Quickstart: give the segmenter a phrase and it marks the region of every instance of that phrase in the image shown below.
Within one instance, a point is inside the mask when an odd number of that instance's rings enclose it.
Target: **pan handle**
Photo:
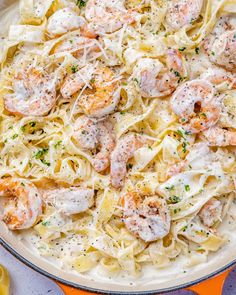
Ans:
[[[195,285],[188,288],[186,289],[192,291],[195,293],[199,295],[209,295],[210,293],[216,295],[222,295],[222,294],[224,283],[228,275],[231,270],[228,270],[210,279],[196,285]]]
[[[87,292],[77,289],[64,285],[60,283],[56,282],[63,291],[65,295],[88,295],[90,294],[91,295],[96,293],[91,293]]]
[[[209,291],[210,289],[211,294],[218,295],[222,295],[222,292],[225,280],[229,274],[230,270],[227,270],[221,274],[201,283],[198,284],[188,288],[186,289],[192,291],[195,293],[199,295],[209,295]],[[70,287],[64,285],[60,283],[56,282],[66,295],[90,295],[95,293],[90,293],[80,290]]]

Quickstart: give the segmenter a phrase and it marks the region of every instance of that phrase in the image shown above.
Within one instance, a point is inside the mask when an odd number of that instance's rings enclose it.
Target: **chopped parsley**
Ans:
[[[25,125],[24,125],[20,127],[21,131],[24,132],[25,130]]]
[[[76,5],[80,8],[87,6],[86,5],[86,1],[82,0],[77,0]]]
[[[190,186],[189,185],[185,185],[185,191],[190,191]]]
[[[195,48],[195,53],[198,54],[199,54],[200,48],[198,47]]]
[[[184,226],[182,229],[183,233],[184,232],[187,230],[187,226]]]
[[[174,185],[169,186],[165,187],[165,189],[170,191],[173,190],[174,190]]]
[[[28,124],[32,127],[35,127],[36,126],[36,122],[31,122]]]
[[[14,140],[15,139],[18,137],[18,134],[14,134],[11,138]]]
[[[44,226],[49,226],[50,225],[50,221],[43,221],[42,224]]]
[[[48,152],[48,148],[41,148],[43,149],[39,149],[35,154],[34,157],[37,159],[39,159],[43,156]]]
[[[139,83],[139,82],[137,78],[134,78],[134,80],[138,85]]]
[[[183,52],[186,48],[187,47],[182,47],[178,49],[179,51]]]
[[[61,145],[62,141],[60,140],[58,141],[56,141],[58,142],[54,144],[54,148],[56,149],[57,148]]]
[[[78,70],[78,65],[72,65],[71,68],[72,73],[76,73]]]
[[[40,161],[47,166],[49,167],[50,165],[50,163],[45,160],[40,159],[42,160]]]
[[[211,55],[215,56],[215,52],[213,51],[211,51]]]
[[[129,163],[127,166],[128,169],[132,169],[133,165],[134,164]]]
[[[183,153],[186,153],[187,149],[186,150],[187,144],[188,143],[184,142],[182,144],[182,149]]]
[[[178,71],[174,71],[175,76],[177,77],[181,77],[180,73]]]
[[[181,201],[180,197],[173,195],[175,196],[170,196],[169,199],[170,202],[176,204],[174,203],[179,203]]]

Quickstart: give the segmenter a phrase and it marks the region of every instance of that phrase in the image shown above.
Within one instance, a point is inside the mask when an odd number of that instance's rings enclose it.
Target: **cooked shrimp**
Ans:
[[[211,52],[209,54],[211,60],[217,64],[226,68],[229,70],[235,70],[236,68],[236,53],[235,55],[236,49],[236,30],[231,30],[233,31],[228,31],[222,34],[217,38],[215,40],[211,48]]]
[[[89,118],[85,116],[80,116],[76,121],[74,127],[74,132],[73,136],[79,145],[84,149],[94,150],[94,149],[98,148],[101,150],[93,156],[92,164],[95,170],[99,172],[103,171],[110,166],[110,155],[113,150],[115,146],[115,142],[112,130],[108,121],[93,121]]]
[[[176,31],[184,27],[188,28],[191,27],[192,23],[199,18],[203,4],[203,0],[171,0],[169,5],[166,16],[166,23],[168,27],[171,31]]]
[[[228,89],[229,88],[236,88],[236,75],[221,68],[210,68],[204,73],[200,76],[201,79],[210,81],[213,85],[220,86],[226,85]]]
[[[6,197],[6,201],[4,202],[2,219],[11,230],[17,230],[30,228],[34,225],[42,211],[42,201],[38,189],[34,185],[34,184],[27,180],[18,178],[8,178],[0,180],[0,197]]]
[[[203,136],[208,143],[209,146],[227,146],[231,145],[235,146],[236,144],[236,131],[232,131],[225,129],[221,129],[223,128],[216,126],[214,126],[203,132]]]
[[[74,36],[74,37],[67,39],[66,39],[61,42],[54,48],[53,53],[57,54],[58,53],[70,53],[73,55],[78,58],[82,56],[85,51],[88,56],[92,54],[100,51],[100,49],[98,46],[98,41],[95,39],[91,39],[86,37],[78,36]]]
[[[135,20],[135,15],[134,11],[130,10],[126,10],[124,4],[124,0],[89,0],[86,5],[85,14],[86,19],[90,22],[90,26],[97,34],[102,35],[106,33],[111,33],[116,31],[120,29],[125,24],[132,24]]]
[[[44,115],[50,111],[55,104],[57,99],[56,92],[56,84],[50,76],[38,70],[29,68],[27,70],[23,69],[22,71],[20,68],[18,72],[15,76],[12,83],[12,89],[13,93],[4,95],[4,100],[5,108],[10,112],[15,114],[19,114],[25,116],[40,116]]]
[[[86,89],[83,94],[80,98],[78,104],[82,109],[87,116],[100,118],[109,114],[114,111],[119,101],[120,96],[120,92],[118,87],[118,83],[115,79],[114,73],[107,67],[98,67],[94,72],[91,78],[90,82],[92,89]],[[68,77],[61,89],[62,94],[65,98],[69,97],[80,90],[85,84],[85,80],[82,73],[79,71],[73,75]]]
[[[123,217],[124,222],[128,230],[136,236],[140,238],[146,242],[150,242],[155,241],[164,237],[169,233],[170,229],[170,214],[165,200],[160,198],[157,196],[147,197],[143,200],[137,192],[129,192],[121,199],[122,206],[124,210]]]
[[[133,157],[135,151],[140,148],[144,145],[145,141],[142,137],[136,134],[131,133],[131,134],[126,135],[118,141],[114,150],[111,155],[111,172],[110,170],[111,182],[112,186],[116,188],[120,188],[124,185],[125,177],[127,172],[126,169],[126,165],[129,159]]]
[[[171,102],[171,106],[174,113],[180,117],[180,122],[185,125],[185,128],[189,130],[193,133],[197,133],[203,131],[216,124],[220,116],[221,111],[221,107],[215,95],[215,91],[213,86],[211,83],[201,79],[197,79],[185,83],[176,90],[172,97]]]
[[[181,53],[177,50],[168,50],[166,60],[166,66],[163,65],[159,60],[150,58],[146,58],[140,59],[136,66],[134,70],[134,74],[135,78],[138,82],[141,94],[144,97],[160,97],[164,96],[169,95],[175,90],[179,82],[185,74]]]
[[[70,8],[64,8],[57,11],[51,16],[49,17],[47,27],[47,33],[48,31],[50,37],[54,37],[62,35],[70,31],[72,31],[80,28],[81,30],[82,35],[85,37],[91,38],[95,38],[96,34],[93,32],[88,30],[88,27],[86,21],[83,17],[77,15],[75,11],[74,11]]]
[[[84,212],[94,205],[94,191],[93,189],[89,189],[76,187],[71,187],[69,188],[62,188],[53,190],[49,190],[44,193],[43,196],[45,202],[48,203],[52,204],[57,210],[66,215],[78,214],[79,213]]]
[[[204,205],[199,213],[199,216],[204,225],[208,227],[212,227],[217,221],[221,220],[222,207],[222,203],[218,200],[216,198],[212,198]]]
[[[65,98],[69,98],[74,94],[81,90],[86,83],[89,84],[93,76],[94,68],[93,66],[88,64],[87,66],[80,69],[75,73],[68,76],[66,78],[60,90],[63,97]]]

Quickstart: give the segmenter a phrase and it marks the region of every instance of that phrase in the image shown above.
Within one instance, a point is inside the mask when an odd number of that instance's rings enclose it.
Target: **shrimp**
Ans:
[[[236,144],[236,131],[232,131],[216,126],[214,126],[203,132],[203,137],[207,142],[209,146],[220,146],[222,147],[231,145],[235,146]]]
[[[211,62],[221,66],[231,71],[235,69],[236,65],[236,59],[235,55],[236,47],[236,32],[235,17],[232,15],[225,15],[220,17],[214,29],[204,41],[203,43],[203,47],[208,55]]]
[[[116,188],[121,188],[124,184],[125,177],[127,172],[126,169],[126,165],[129,159],[133,157],[135,151],[140,148],[144,145],[145,141],[142,137],[136,134],[132,133],[126,135],[118,141],[114,150],[111,155],[111,171],[110,169],[111,182],[112,186]]]
[[[62,53],[70,53],[77,58],[81,57],[85,51],[88,56],[100,51],[100,49],[98,46],[98,41],[95,39],[93,39],[81,36],[75,36],[72,38],[68,38],[57,44],[55,48],[53,49],[53,53],[57,54]]]
[[[94,191],[93,189],[89,189],[76,187],[71,187],[69,188],[62,188],[53,190],[49,190],[45,192],[44,191],[43,197],[44,201],[53,205],[57,210],[66,215],[78,214],[79,213],[84,212],[94,205]]]
[[[211,48],[210,56],[210,60],[217,64],[226,68],[229,70],[235,70],[236,68],[236,53],[235,55],[236,49],[236,30],[231,30],[233,31],[228,31],[222,34],[217,38],[215,40]]]
[[[11,230],[16,230],[27,229],[33,226],[36,222],[38,217],[42,212],[42,202],[40,194],[38,190],[33,183],[27,180],[18,178],[8,178],[0,180],[0,197],[6,197],[3,207],[4,207],[3,212],[2,219]]]
[[[198,133],[201,131],[203,131],[216,124],[220,117],[221,110],[221,106],[215,95],[215,91],[213,85],[209,82],[202,79],[197,79],[185,83],[176,90],[172,97],[171,102],[171,106],[174,113],[180,117],[180,123],[185,124],[185,128],[193,133]]]
[[[212,227],[218,220],[221,220],[222,207],[222,203],[218,200],[216,198],[212,198],[203,206],[199,213],[199,216],[204,225],[208,227]]]
[[[202,8],[203,4],[203,0],[172,0],[167,10],[166,19],[166,23],[168,28],[172,31],[176,31],[184,27],[185,28],[190,28],[193,22],[199,18]]]
[[[73,136],[77,143],[84,149],[94,150],[99,146],[100,150],[93,158],[92,164],[94,168],[97,172],[101,172],[108,168],[110,164],[110,155],[113,150],[115,146],[115,141],[112,130],[111,131],[110,125],[108,121],[93,121],[89,118],[85,116],[80,116],[76,121],[74,127],[74,132]]]
[[[118,83],[115,79],[114,73],[107,67],[98,67],[94,72],[91,77],[90,83],[92,89],[86,89],[83,94],[80,98],[78,104],[82,109],[85,114],[90,117],[100,118],[112,113],[115,109],[119,101],[120,97],[120,92],[118,87]],[[79,71],[73,75],[68,77],[63,85],[62,84],[61,92],[64,98],[68,98],[69,97],[80,90],[85,84],[85,80],[81,71]]]
[[[236,78],[235,74],[232,73],[225,70],[221,68],[210,68],[204,73],[200,76],[201,79],[210,81],[212,84],[217,86],[219,86],[217,87],[226,85],[228,89],[235,88],[236,88]]]
[[[144,58],[140,59],[136,66],[134,70],[134,76],[139,85],[141,95],[144,97],[148,97],[150,98],[166,96],[171,94],[175,90],[183,76],[185,76],[185,72],[184,68],[181,53],[177,50],[168,50],[166,60],[166,66],[163,65],[159,60],[150,58]]]
[[[6,109],[10,112],[14,114],[18,114],[24,116],[40,116],[44,115],[50,111],[55,104],[57,100],[56,91],[56,82],[53,81],[51,76],[36,69],[29,68],[27,69],[19,70],[15,76],[12,83],[12,87],[13,93],[7,94],[4,97],[4,104]]]
[[[74,11],[70,8],[64,8],[57,11],[51,16],[49,17],[47,27],[47,33],[48,31],[50,37],[56,37],[77,29],[81,29],[81,32],[84,37],[93,38],[97,37],[95,33],[91,31],[89,31],[86,21],[83,17],[77,15],[75,11]]]
[[[170,229],[170,222],[171,220],[169,210],[166,201],[156,196],[147,197],[143,200],[137,192],[128,192],[121,200],[122,206],[124,211],[123,218],[126,228],[135,235],[146,242],[151,242],[155,241],[164,237],[169,233]]]
[[[107,33],[111,33],[116,31],[120,29],[125,24],[132,24],[135,20],[135,14],[133,10],[126,10],[124,4],[124,0],[89,0],[86,5],[85,14],[86,19],[90,22],[90,28],[100,35],[103,35]]]

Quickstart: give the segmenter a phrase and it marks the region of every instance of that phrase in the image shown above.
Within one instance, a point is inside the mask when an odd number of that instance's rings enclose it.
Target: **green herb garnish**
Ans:
[[[189,185],[185,185],[185,191],[190,191],[190,186]]]
[[[77,0],[76,5],[80,8],[87,6],[86,5],[86,1],[82,0]]]
[[[41,148],[43,149],[39,149],[35,154],[34,157],[37,159],[39,159],[48,152],[48,148]]]

